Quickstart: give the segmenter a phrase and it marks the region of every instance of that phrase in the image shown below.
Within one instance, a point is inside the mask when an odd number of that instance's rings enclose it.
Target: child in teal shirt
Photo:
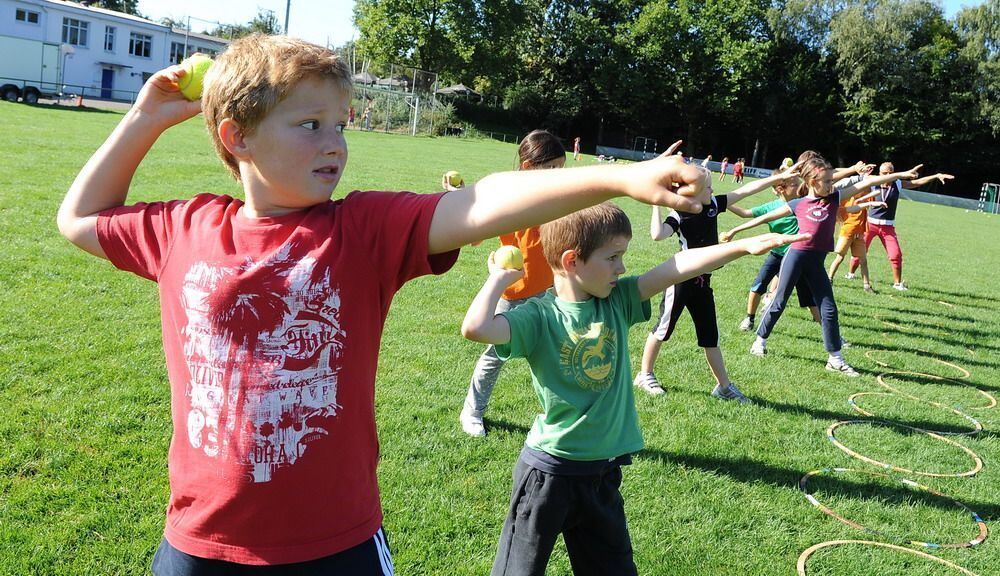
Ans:
[[[492,571],[493,575],[543,575],[558,534],[563,534],[574,574],[637,574],[621,496],[621,466],[631,463],[631,454],[644,448],[630,379],[631,369],[627,344],[629,327],[650,318],[650,297],[671,285],[710,271],[745,254],[760,254],[803,236],[769,234],[738,242],[684,251],[640,276],[624,277],[623,257],[633,234],[626,213],[607,202],[542,225],[541,232],[545,256],[554,273],[554,287],[544,295],[501,315],[493,314],[502,291],[523,273],[498,267],[490,254],[488,279],[473,301],[462,325],[465,338],[494,345],[500,358],[525,357],[530,365],[533,386],[541,405],[514,470],[513,492]]]

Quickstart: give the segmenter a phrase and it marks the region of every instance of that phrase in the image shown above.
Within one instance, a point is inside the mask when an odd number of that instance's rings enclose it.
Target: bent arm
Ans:
[[[779,182],[797,174],[797,170],[803,163],[799,162],[786,169],[771,175],[771,176],[748,183],[727,194],[727,209],[732,210],[733,204],[747,197],[757,193]]]
[[[675,228],[669,225],[662,217],[660,205],[653,205],[650,225],[650,232],[652,240],[659,241],[669,237],[675,233]]]
[[[510,341],[511,334],[509,322],[501,315],[495,314],[497,304],[504,290],[511,282],[505,282],[504,275],[491,273],[486,282],[474,298],[463,321],[461,328],[461,336],[473,341],[489,344],[504,344]]]

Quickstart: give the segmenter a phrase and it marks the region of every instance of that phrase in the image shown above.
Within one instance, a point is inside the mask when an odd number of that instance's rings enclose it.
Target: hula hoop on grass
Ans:
[[[801,553],[798,559],[797,566],[797,572],[799,576],[806,576],[806,563],[810,556],[818,550],[829,547],[850,544],[868,545],[880,547],[898,551],[928,559],[959,571],[968,576],[979,576],[974,573],[966,569],[951,562],[926,553],[921,551],[892,544],[872,541],[854,540],[832,540],[813,545]]]
[[[827,437],[836,447],[855,458],[887,470],[930,477],[947,478],[973,476],[983,468],[983,463],[980,457],[968,448],[954,441],[935,433],[902,424],[879,420],[850,420],[836,422],[827,429]],[[837,439],[834,433],[838,427],[853,424],[872,424],[904,428],[920,432],[941,441],[959,448],[972,458],[974,465],[972,469],[959,473],[944,473],[917,471],[872,459],[852,450]]]
[[[926,432],[932,432],[942,435],[962,435],[973,436],[980,433],[983,428],[980,422],[974,418],[964,413],[959,410],[938,402],[924,400],[910,395],[900,393],[902,396],[931,405],[944,410],[949,411],[966,419],[973,425],[973,430],[960,432],[948,432],[923,428],[917,428]],[[860,392],[852,395],[847,399],[848,403],[855,411],[864,416],[875,418],[876,416],[860,407],[855,399],[859,397],[872,395],[883,396],[894,396],[895,394],[888,392]]]
[[[995,407],[998,404],[996,398],[986,391],[980,389],[970,384],[955,379],[917,372],[901,371],[893,371],[877,375],[877,382],[883,387],[892,392],[912,399],[930,403],[931,402],[903,391],[892,386],[885,382],[884,377],[895,375],[911,375],[927,377],[936,380],[945,380],[958,383],[964,386],[977,391],[987,399],[988,404],[984,406],[967,407],[970,409],[987,409]]]
[[[959,371],[964,375],[957,378],[970,378],[971,374],[969,371],[955,364],[931,357],[931,360]],[[883,368],[890,368],[889,364],[876,359],[872,355],[873,350],[865,350],[865,357],[871,360]],[[908,373],[917,374],[934,377],[935,378],[950,379],[946,377],[936,375],[913,372],[906,372]]]
[[[942,548],[966,548],[975,546],[985,541],[988,535],[988,527],[978,515],[964,504],[949,496],[907,479],[897,478],[883,473],[847,468],[824,468],[809,472],[802,477],[799,482],[799,487],[809,502],[824,513],[853,528],[885,538],[890,538],[890,536],[847,519],[821,503],[808,491],[807,486],[808,481],[811,477],[832,472],[837,474],[846,472],[863,474],[896,480],[908,487],[948,500],[968,513],[979,528],[979,536],[970,541],[957,543],[944,544],[913,540],[899,540],[903,544],[920,546],[933,549]]]

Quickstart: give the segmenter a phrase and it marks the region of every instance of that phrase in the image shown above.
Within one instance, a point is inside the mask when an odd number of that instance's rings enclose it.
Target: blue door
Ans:
[[[112,94],[114,73],[114,69],[102,69],[101,97],[103,99],[112,99]]]

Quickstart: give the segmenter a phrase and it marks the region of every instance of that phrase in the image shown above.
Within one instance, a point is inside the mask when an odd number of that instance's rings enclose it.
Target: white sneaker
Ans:
[[[656,396],[664,394],[665,391],[654,374],[653,373],[639,372],[636,376],[633,383],[636,387],[651,395]]]
[[[848,272],[844,275],[844,277],[845,279],[850,280],[855,279],[856,275],[854,273]]]
[[[486,433],[482,417],[463,411],[460,416],[460,421],[463,431],[467,434],[473,437],[484,437]]]
[[[749,331],[753,328],[753,320],[748,316],[743,319],[738,328],[739,330],[744,332]]]
[[[908,289],[905,284],[905,283],[901,282],[899,283],[895,283],[893,284],[893,288],[899,291],[907,291]]]
[[[827,370],[840,373],[846,376],[853,377],[857,377],[861,375],[845,362],[836,363],[832,360],[828,360],[826,367]]]
[[[734,400],[739,403],[743,404],[752,402],[748,398],[744,396],[735,384],[731,383],[726,388],[718,384],[715,386],[711,393],[713,397],[724,400]]]
[[[766,343],[765,341],[758,338],[755,340],[750,349],[750,354],[761,357],[765,356],[767,354]]]

